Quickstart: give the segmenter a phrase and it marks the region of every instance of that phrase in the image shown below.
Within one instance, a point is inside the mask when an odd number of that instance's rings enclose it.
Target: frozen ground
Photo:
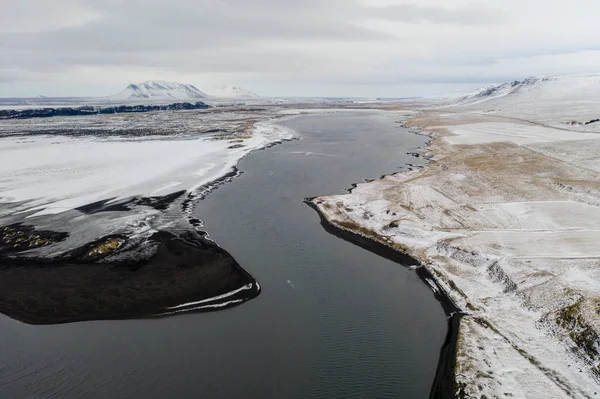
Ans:
[[[315,202],[328,220],[340,227],[368,236],[412,255],[427,266],[456,303],[467,315],[462,319],[458,343],[456,382],[464,397],[589,398],[600,396],[600,249],[600,135],[596,124],[578,124],[598,117],[600,75],[533,79],[518,89],[450,107],[425,110],[410,119],[409,124],[434,137],[427,154],[434,160],[426,168],[393,175],[377,181],[358,185],[350,194],[316,198]],[[577,124],[563,123],[575,119]]]

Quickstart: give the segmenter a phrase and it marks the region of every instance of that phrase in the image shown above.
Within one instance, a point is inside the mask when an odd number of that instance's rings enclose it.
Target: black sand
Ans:
[[[192,231],[175,232],[159,231],[141,244],[128,247],[126,237],[116,236],[106,237],[52,259],[36,259],[0,251],[0,312],[24,322],[34,324],[51,324],[90,320],[157,317],[168,315],[170,307],[222,295],[250,284],[252,289],[242,291],[237,296],[206,303],[212,305],[239,299],[239,303],[257,296],[259,292],[255,281],[226,251]],[[94,248],[108,248],[105,253]]]

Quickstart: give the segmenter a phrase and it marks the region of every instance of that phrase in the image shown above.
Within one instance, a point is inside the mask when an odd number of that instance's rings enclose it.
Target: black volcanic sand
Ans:
[[[252,289],[242,291],[235,296],[201,304],[206,305],[225,304],[217,309],[222,309],[235,299],[237,304],[257,296],[259,292],[254,279],[225,251],[212,242],[191,231],[175,232],[159,231],[141,243],[129,243],[126,236],[108,236],[51,259],[32,258],[15,254],[9,245],[0,246],[0,312],[24,322],[34,324],[51,324],[90,320],[156,317],[168,315],[170,307],[219,296],[251,284]],[[30,226],[12,225],[0,228],[4,238],[12,241],[21,234],[25,239],[41,241],[43,247],[51,244],[52,238],[63,239],[65,234],[37,231]],[[192,306],[177,310],[210,310],[214,308],[198,309]]]
[[[427,284],[433,283],[436,287],[434,295],[441,305],[448,318],[448,330],[442,346],[435,377],[431,389],[429,399],[455,399],[458,388],[455,383],[454,374],[456,363],[457,343],[460,321],[463,314],[445,292],[428,269],[415,259],[384,244],[374,240],[338,227],[328,221],[310,197],[304,202],[318,213],[323,227],[328,233],[406,267],[415,267],[416,274]]]

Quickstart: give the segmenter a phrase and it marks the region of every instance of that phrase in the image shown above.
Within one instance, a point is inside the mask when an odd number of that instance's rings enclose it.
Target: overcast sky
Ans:
[[[516,79],[538,74],[600,72],[600,0],[437,0],[402,1],[386,0],[4,0],[0,1],[0,97],[45,95],[50,96],[110,95],[121,90],[129,83],[148,79],[171,80],[194,84],[209,93],[211,87],[230,83],[244,86],[262,95],[317,96],[368,96],[391,97],[426,95],[467,90],[489,83]]]

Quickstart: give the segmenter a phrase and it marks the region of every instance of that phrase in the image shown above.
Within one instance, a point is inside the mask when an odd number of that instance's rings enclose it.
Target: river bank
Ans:
[[[348,194],[314,198],[313,202],[328,223],[378,241],[421,262],[442,289],[466,314],[460,321],[453,379],[454,393],[459,397],[489,396],[508,394],[526,397],[589,397],[596,389],[595,373],[596,355],[594,351],[596,317],[583,309],[599,295],[593,285],[584,285],[582,277],[594,273],[597,257],[590,240],[596,236],[594,195],[599,177],[573,158],[567,163],[547,155],[559,149],[578,145],[597,146],[597,136],[586,132],[572,132],[568,138],[548,127],[519,122],[506,122],[488,113],[446,108],[423,110],[408,120],[408,125],[433,138],[424,155],[432,161],[425,168],[386,176],[376,181],[359,184]]]
[[[445,340],[440,349],[440,355],[436,372],[429,396],[432,399],[453,399],[458,388],[455,383],[454,374],[456,362],[457,344],[460,321],[463,314],[437,282],[429,270],[409,255],[393,248],[373,237],[368,237],[357,232],[343,228],[329,222],[325,215],[320,211],[318,206],[310,198],[305,200],[306,204],[318,213],[323,227],[327,232],[335,236],[392,261],[402,266],[414,270],[421,280],[433,290],[435,298],[439,301],[448,319],[448,328]]]
[[[429,398],[434,399],[452,399],[458,396],[460,389],[455,380],[455,371],[460,321],[465,313],[457,306],[444,288],[440,286],[436,278],[426,266],[406,252],[394,247],[389,241],[381,241],[379,236],[374,235],[356,226],[343,225],[331,222],[319,206],[319,197],[306,198],[305,203],[319,215],[322,227],[329,233],[335,236],[392,261],[404,267],[408,267],[415,272],[422,282],[431,287],[435,297],[440,303],[448,319],[448,327],[445,340],[440,349],[440,354],[434,380],[431,387]],[[347,191],[349,195],[361,183],[353,183]],[[408,164],[409,171],[416,170],[424,166]],[[421,149],[419,152],[406,153],[417,158],[422,157]],[[413,133],[430,137],[427,133],[413,129]],[[407,127],[406,121],[399,121],[400,126]],[[425,149],[429,148],[432,138],[426,142]],[[367,183],[373,182],[378,180],[368,180]],[[388,175],[384,175],[379,178],[384,179]],[[426,155],[423,159],[430,159]]]

